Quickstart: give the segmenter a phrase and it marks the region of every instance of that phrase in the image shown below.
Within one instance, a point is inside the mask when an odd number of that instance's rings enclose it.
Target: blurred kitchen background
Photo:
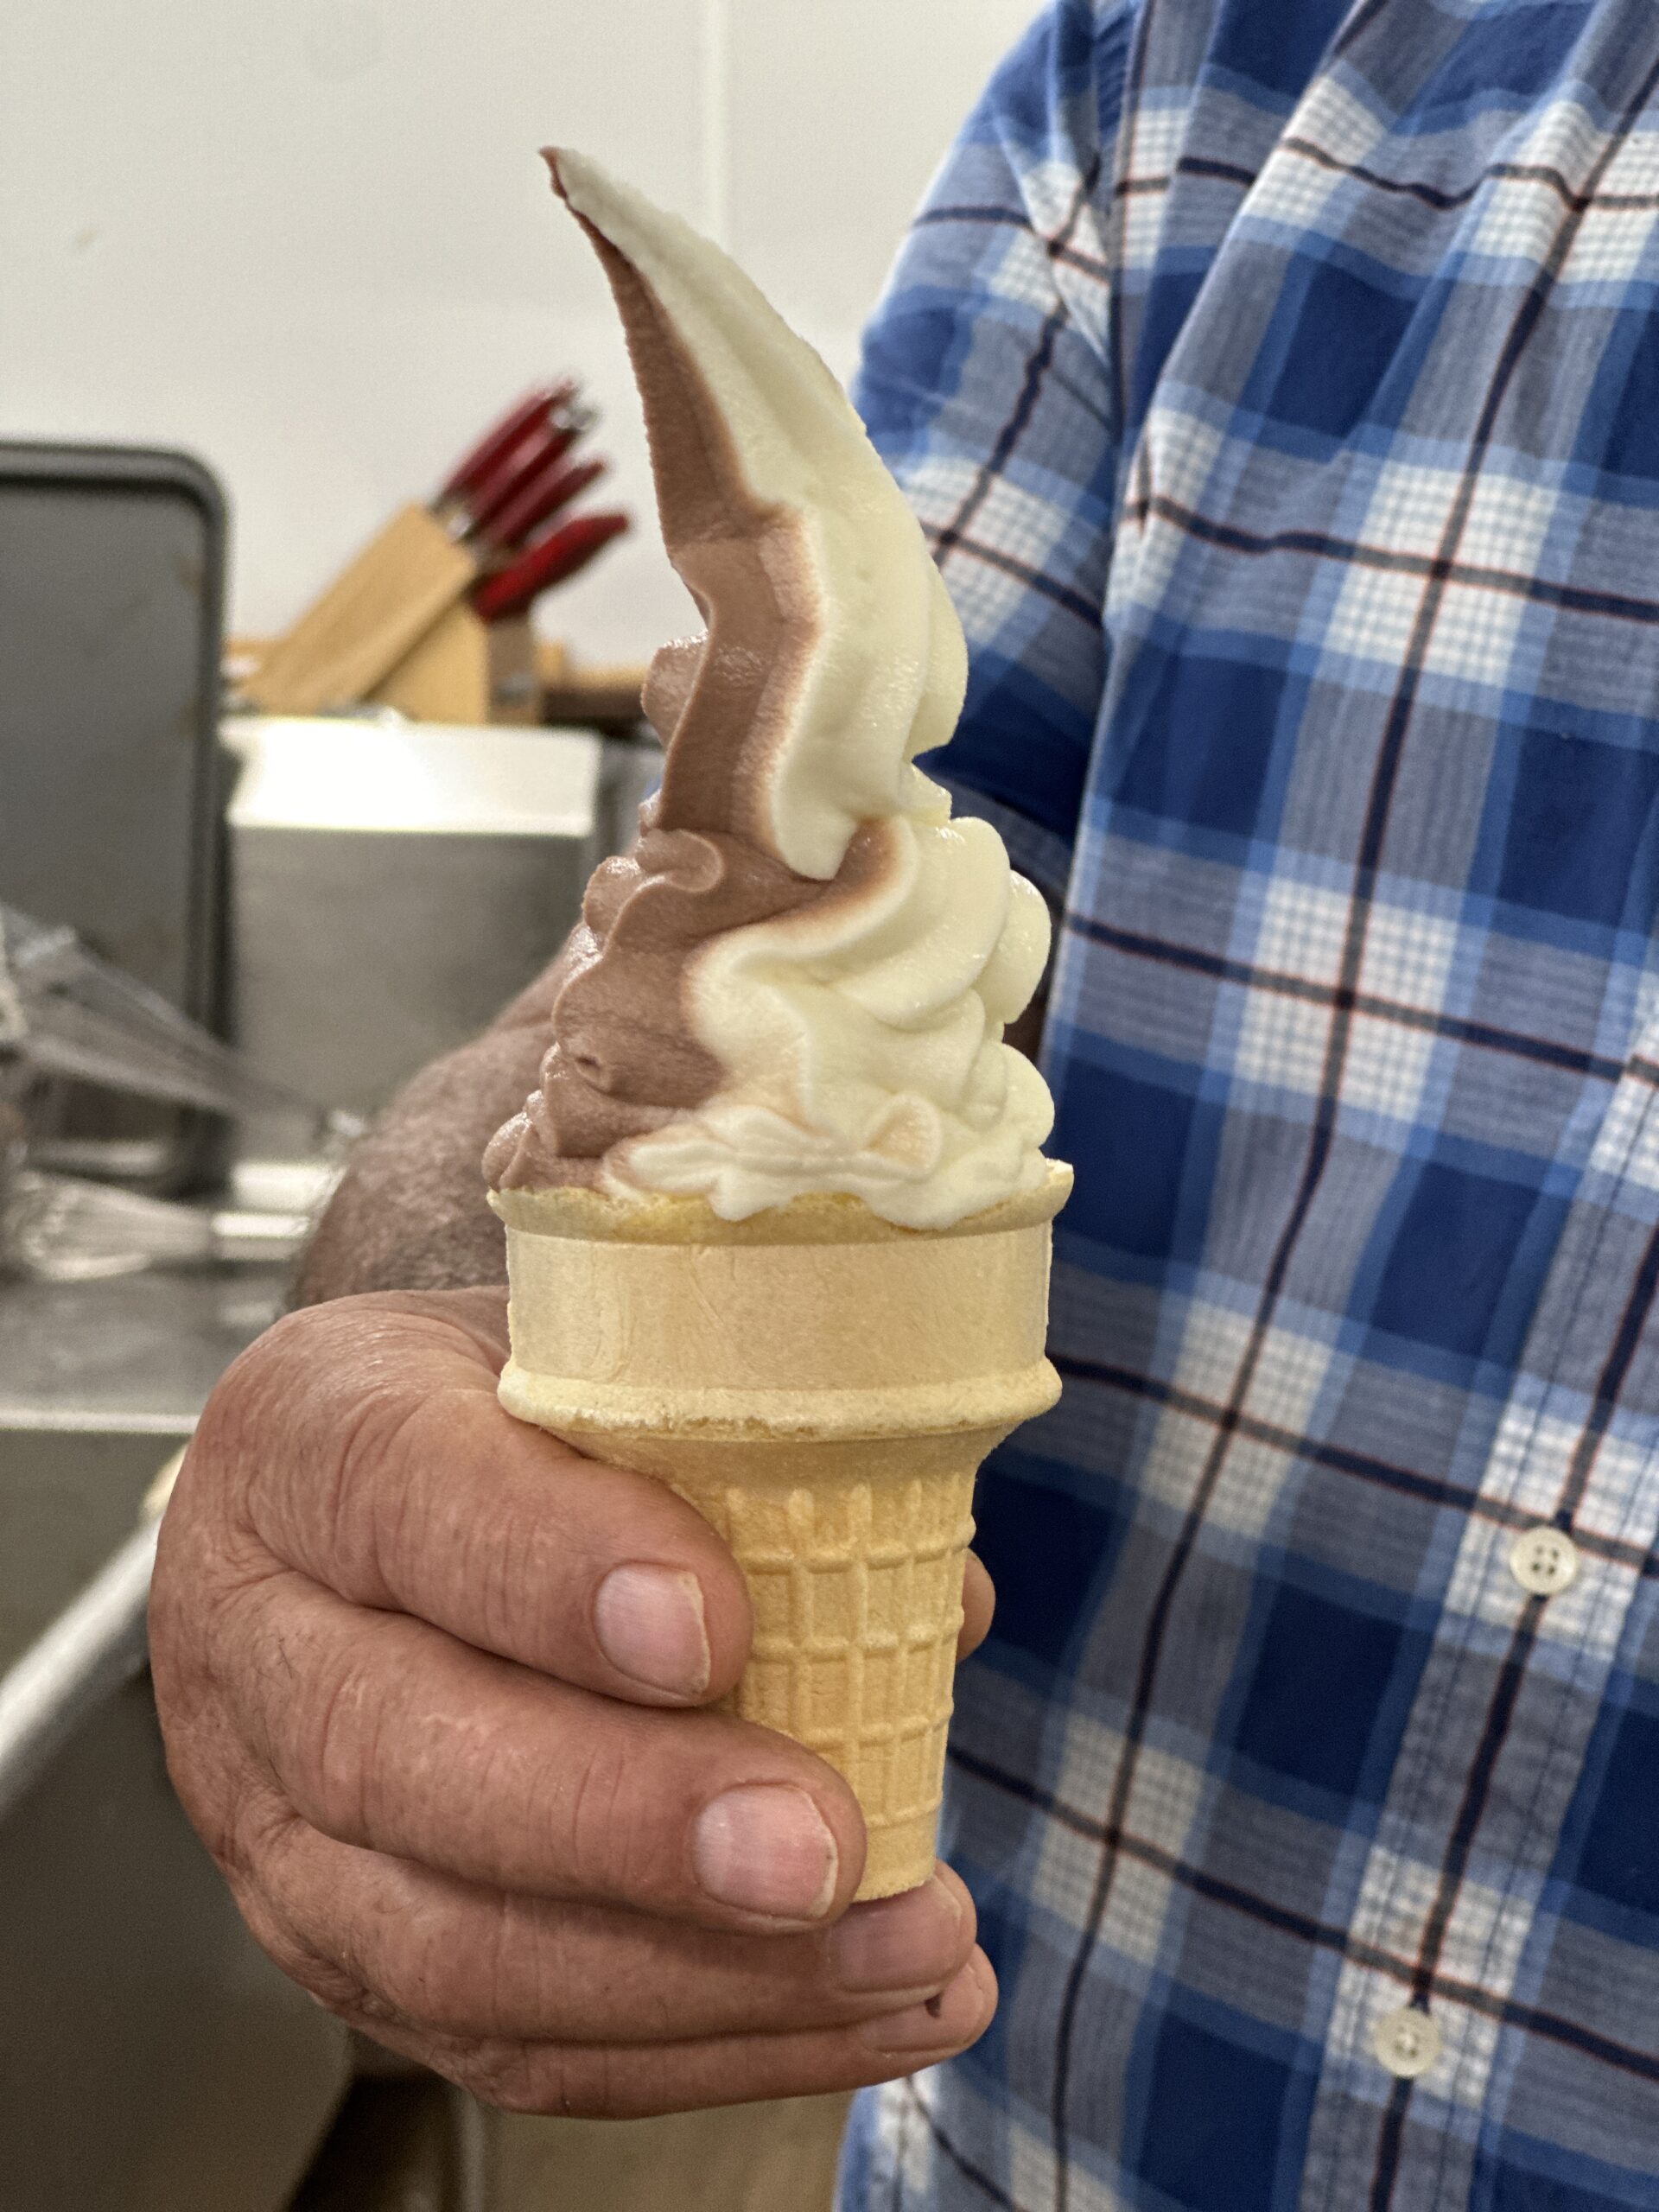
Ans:
[[[229,624],[238,633],[278,632],[397,505],[423,492],[503,402],[550,373],[573,369],[602,401],[614,499],[640,518],[636,535],[559,600],[557,622],[596,661],[639,659],[690,620],[690,607],[655,543],[641,432],[611,303],[589,249],[551,206],[537,148],[563,139],[591,153],[718,238],[844,377],[911,211],[972,99],[1035,8],[1025,0],[54,0],[52,7],[0,10],[0,429],[5,435],[181,445],[207,460],[226,487],[235,518]]]
[[[255,1950],[168,1791],[144,1672],[143,1607],[157,1515],[199,1408],[223,1366],[279,1311],[292,1258],[358,1127],[408,1071],[478,1027],[556,948],[592,865],[625,838],[656,757],[637,709],[643,663],[695,616],[658,544],[639,417],[611,302],[590,251],[553,201],[537,148],[563,141],[590,151],[727,245],[844,377],[911,211],[982,83],[1033,12],[1033,0],[57,0],[0,10],[0,2212],[516,2212],[519,2206],[809,2212],[825,2201],[840,2106],[772,2111],[747,2139],[711,2114],[636,2128],[495,2129],[464,2098],[381,2062],[278,1977]]]

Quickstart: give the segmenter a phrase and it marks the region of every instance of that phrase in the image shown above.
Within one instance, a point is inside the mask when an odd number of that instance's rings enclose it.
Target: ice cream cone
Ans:
[[[617,1199],[583,1187],[500,1190],[491,1200],[508,1226],[512,1356],[500,1382],[503,1406],[601,1459],[665,1480],[728,1541],[747,1577],[755,1612],[752,1656],[728,1707],[803,1743],[841,1770],[859,1798],[869,1835],[860,1898],[892,1895],[925,1881],[932,1870],[974,1478],[986,1453],[1020,1422],[1054,1402],[1059,1383],[1044,1353],[1051,1219],[1070,1191],[1070,1170],[1052,1165],[1042,1185],[942,1230],[912,1231],[881,1220],[857,1198],[815,1194],[731,1224],[691,1198]]]

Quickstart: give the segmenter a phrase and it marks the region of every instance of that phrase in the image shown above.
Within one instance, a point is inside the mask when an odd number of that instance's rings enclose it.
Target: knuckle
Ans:
[[[268,1789],[251,1789],[244,1792],[238,1808],[234,1853],[236,1864],[254,1874],[276,1876],[293,1859],[302,1825],[294,1809]]]
[[[599,1893],[631,1892],[656,1887],[642,1795],[634,1786],[635,1764],[620,1735],[610,1735],[591,1744],[579,1763],[557,1777],[555,1815],[569,1874],[581,1889]]]
[[[433,1324],[385,1313],[352,1316],[350,1333],[330,1340],[316,1364],[327,1370],[326,1419],[313,1417],[297,1444],[306,1453],[305,1480],[277,1485],[259,1510],[270,1516],[274,1546],[290,1545],[299,1563],[359,1603],[395,1604],[401,1574],[411,1559],[425,1563],[464,1554],[476,1533],[466,1492],[454,1479],[456,1466],[479,1455],[466,1420],[480,1394],[452,1387],[443,1333]]]
[[[499,1440],[488,1432],[491,1422],[505,1420],[491,1395],[435,1387],[391,1405],[369,1409],[350,1442],[334,1532],[336,1552],[354,1580],[353,1590],[375,1602],[394,1601],[409,1586],[443,1588],[476,1619],[485,1641],[493,1647],[523,1607],[525,1589],[542,1592],[552,1579],[544,1563],[528,1557],[525,1532],[514,1530],[508,1542],[499,1498],[491,1486],[481,1491],[464,1478],[494,1463]]]
[[[169,1771],[187,1816],[212,1857],[229,1878],[251,1877],[263,1855],[257,1820],[250,1812],[247,1789],[238,1787],[238,1777],[232,1764],[206,1762],[191,1768],[177,1760],[168,1745]]]
[[[328,1422],[308,1422],[286,1440],[286,1450],[303,1465],[303,1479],[261,1485],[253,1502],[257,1524],[273,1548],[348,1596],[372,1603],[388,1595],[375,1564],[374,1509],[386,1499],[377,1477],[396,1458],[398,1440],[413,1411],[407,1393],[385,1382],[370,1381],[359,1396],[330,1408]],[[398,1495],[396,1483],[388,1487],[391,1499]]]
[[[340,1906],[338,1897],[319,1876],[302,1821],[290,1813],[274,1811],[267,1819],[264,1838],[252,1848],[249,1870],[227,1876],[237,1904],[256,1939],[277,1966],[327,2010],[371,2033],[384,2029],[423,2031],[429,2024],[418,2000],[405,2005],[404,1991],[383,1970],[383,1944],[373,1917],[365,1921]]]
[[[199,1608],[190,1602],[190,1572],[178,1561],[178,1545],[169,1538],[159,1552],[149,1599],[147,1624],[148,1653],[157,1704],[164,1726],[197,1712],[209,1687],[204,1652],[204,1627]]]
[[[289,1314],[274,1324],[227,1371],[205,1408],[191,1455],[244,1525],[280,1557],[308,1567],[339,1556],[374,1595],[376,1580],[352,1510],[368,1478],[397,1446],[422,1398],[405,1364],[410,1322],[368,1300],[349,1300]],[[194,1478],[188,1461],[181,1481]]]
[[[482,1929],[475,1948],[476,1974],[471,1977],[474,2028],[500,2033],[509,1994],[517,1988],[528,1990],[533,2018],[550,2023],[557,2017],[571,1982],[563,1912],[537,1916],[514,1892],[499,1891],[486,1935]],[[461,1996],[450,1978],[442,1982],[445,1997],[458,2004]]]
[[[219,1718],[195,1715],[169,1728],[163,1739],[169,1779],[193,1828],[229,1880],[252,1880],[275,1859],[295,1816]]]
[[[388,1461],[397,1462],[402,1456],[410,1433],[418,1421],[423,1402],[404,1377],[382,1376],[371,1379],[340,1410],[335,1449],[338,1473],[336,1507],[348,1501],[365,1478],[377,1474]]]
[[[303,1373],[310,1365],[301,1342],[302,1316],[289,1316],[278,1320],[232,1362],[207,1400],[181,1472],[177,1496],[236,1489],[252,1452],[285,1413],[291,1417],[296,1401],[295,1365]]]
[[[378,1732],[378,1703],[356,1654],[346,1645],[326,1653],[284,1645],[280,1648],[288,1694],[272,1701],[278,1719],[270,1747],[271,1763],[282,1782],[315,1827],[338,1840],[353,1842],[364,1834],[369,1816]]]
[[[315,1942],[301,1935],[270,1902],[257,1884],[233,1878],[231,1885],[239,1912],[257,1943],[278,1968],[327,2009],[342,2017],[353,2017],[369,2001],[367,1992],[345,1965],[327,1955]]]
[[[571,2052],[557,2045],[536,2045],[491,2039],[474,2042],[466,2052],[454,2077],[481,2102],[505,2112],[525,2114],[573,2116],[583,2109],[572,2098],[569,2081]]]
[[[458,1955],[446,1929],[399,1918],[392,1923],[378,1923],[360,1932],[350,1952],[348,1963],[387,2014],[427,2029],[459,2037],[499,2032],[498,1993],[501,1975],[493,1964],[494,1946],[478,1959]]]
[[[478,2061],[488,2086],[481,2094],[484,2100],[507,2112],[572,2118],[613,2119],[643,2116],[669,2109],[674,2101],[666,2087],[664,2058],[648,2046],[636,2048],[521,2043],[493,2044]]]
[[[230,1777],[225,1771],[189,1766],[176,1755],[173,1743],[166,1743],[168,1774],[187,1820],[213,1861],[229,1879],[252,1874],[256,1860],[246,1842],[246,1831]]]
[[[275,1962],[306,1991],[327,2011],[354,2025],[376,2021],[391,2024],[395,2016],[378,2005],[372,1995],[345,1969],[313,1952],[301,1954],[296,1964],[277,1955]]]
[[[562,2070],[561,2088],[567,2110],[587,2116],[600,2118],[630,2116],[663,2109],[659,2090],[653,2094],[652,2080],[661,2070],[660,2055],[648,2045],[624,2050],[606,2047],[581,2048],[567,2055]]]

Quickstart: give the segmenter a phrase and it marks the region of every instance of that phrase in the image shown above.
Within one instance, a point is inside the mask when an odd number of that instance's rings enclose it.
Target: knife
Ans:
[[[502,535],[498,525],[500,516],[559,463],[596,419],[594,410],[574,404],[525,434],[469,501],[465,536],[480,543],[486,554],[503,554],[513,550],[513,541]]]
[[[609,465],[601,456],[575,463],[561,455],[544,464],[518,493],[491,518],[489,537],[502,548],[525,549],[535,533],[605,474]]]
[[[403,507],[284,633],[264,652],[243,683],[246,701],[264,712],[304,715],[355,703],[370,696],[468,592],[492,563],[515,549],[489,537],[486,518],[522,491],[585,432],[595,417],[568,382],[539,389],[516,405],[453,469],[436,499]]]
[[[474,612],[487,624],[522,613],[540,594],[569,579],[587,565],[605,546],[630,528],[630,518],[622,512],[603,512],[576,517],[555,530],[516,561],[474,588],[472,597]]]
[[[432,503],[439,509],[460,505],[476,493],[529,429],[540,425],[561,405],[575,397],[576,387],[573,380],[565,379],[556,385],[537,387],[503,416],[456,464]]]

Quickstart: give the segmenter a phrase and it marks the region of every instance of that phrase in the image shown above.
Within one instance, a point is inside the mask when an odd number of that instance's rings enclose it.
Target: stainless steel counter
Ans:
[[[347,2037],[260,1955],[171,1792],[143,1662],[143,1611],[149,1559],[138,1509],[159,1468],[183,1440],[222,1367],[276,1315],[282,1283],[275,1272],[144,1275],[88,1285],[0,1284],[0,2208],[22,2212],[278,2212],[304,2172],[348,2078]]]
[[[230,1361],[280,1310],[281,1275],[242,1269],[144,1274],[89,1284],[0,1283],[0,2212],[280,2212],[309,2159],[349,2070],[346,2034],[263,1960],[169,1790],[143,1662],[142,1615],[149,1557],[134,1528],[143,1497]],[[480,1026],[557,949],[594,861],[624,840],[658,763],[652,748],[545,733],[366,731],[335,724],[233,729],[247,772],[230,823],[232,993],[241,1043],[288,1081],[319,1098],[372,1111],[405,1073]],[[245,1131],[245,1141],[293,1166],[288,1135]]]
[[[229,1361],[277,1316],[283,1294],[283,1275],[276,1268],[158,1272],[89,1283],[0,1282],[0,1429],[142,1432],[162,1437],[188,1435],[209,1391]]]
[[[346,2033],[265,1961],[245,1930],[219,1877],[187,1826],[168,1783],[147,1681],[137,1678],[100,1701],[0,1827],[0,2203],[18,2212],[277,2212],[304,2174],[346,2082]]]

